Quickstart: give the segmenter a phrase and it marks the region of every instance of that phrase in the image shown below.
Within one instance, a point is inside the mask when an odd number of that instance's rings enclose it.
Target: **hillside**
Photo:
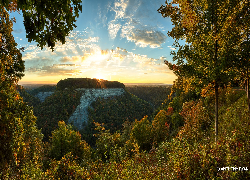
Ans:
[[[156,109],[160,106],[161,106],[165,99],[167,99],[171,91],[171,85],[126,85],[126,90],[132,94],[148,102]]]
[[[76,129],[81,130],[83,121],[86,127],[81,132],[89,143],[92,135],[93,136],[94,130],[93,132],[94,126],[93,121],[101,123],[105,123],[105,127],[113,132],[122,128],[122,124],[127,120],[132,122],[136,119],[141,119],[143,116],[152,114],[154,108],[148,102],[137,97],[129,93],[124,88],[81,88],[85,86],[76,85],[77,89],[72,89],[65,88],[62,90],[56,86],[50,86],[46,85],[38,88],[26,91],[23,89],[21,94],[28,103],[32,98],[36,99],[36,103],[34,107],[34,114],[36,115],[38,128],[42,128],[42,131],[45,136],[43,140],[48,140],[51,133],[57,126],[58,121],[64,120],[67,123],[74,124]],[[40,98],[39,94],[47,94],[50,96]],[[144,92],[147,92],[146,87]],[[108,87],[111,87],[110,83]],[[76,82],[75,78],[73,81]]]

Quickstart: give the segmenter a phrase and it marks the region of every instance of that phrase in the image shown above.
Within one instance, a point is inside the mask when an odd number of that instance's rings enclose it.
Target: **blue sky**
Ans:
[[[13,27],[13,35],[19,47],[25,47],[25,51],[22,53],[25,64],[25,75],[18,84],[37,83],[57,83],[60,79],[84,77],[103,79],[125,83],[162,83],[171,84],[176,77],[163,62],[164,60],[173,61],[169,51],[175,50],[172,46],[174,40],[166,35],[173,27],[170,18],[164,18],[156,10],[163,4],[165,4],[165,0],[82,0],[82,12],[76,22],[77,28],[74,29],[66,39],[66,44],[57,43],[53,53],[50,49],[46,47],[42,50],[38,47],[36,42],[29,43],[26,38],[22,15],[15,12],[10,14],[11,18],[14,15],[17,21]]]

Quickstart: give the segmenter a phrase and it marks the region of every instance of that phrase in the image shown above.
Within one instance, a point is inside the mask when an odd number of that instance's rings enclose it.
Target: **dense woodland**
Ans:
[[[57,84],[57,89],[60,90],[64,90],[65,88],[69,89],[84,88],[123,88],[125,87],[124,84],[121,83],[116,81],[110,81],[99,79],[81,78],[66,78],[68,79],[60,80]]]
[[[165,85],[155,86],[134,85],[130,86],[132,85],[128,86],[126,86],[126,89],[131,93],[135,95],[141,99],[142,99],[148,102],[156,109],[161,105],[168,96],[170,94],[171,90],[171,86],[163,86]]]
[[[177,78],[173,83],[170,94],[155,111],[150,110],[156,101],[147,102],[129,94],[108,100],[98,99],[89,110],[91,122],[85,126],[94,137],[94,141],[84,133],[76,131],[74,127],[67,123],[67,118],[79,102],[80,93],[59,90],[41,103],[30,93],[17,86],[18,82],[24,75],[25,68],[21,52],[23,48],[19,49],[12,34],[13,21],[9,16],[9,11],[15,11],[22,12],[28,41],[36,41],[41,48],[48,46],[53,50],[56,40],[65,44],[65,38],[75,26],[75,22],[82,8],[79,0],[75,0],[65,4],[60,1],[36,1],[32,0],[28,3],[21,1],[4,1],[0,3],[0,43],[0,145],[0,179],[250,179],[250,129],[249,76],[250,58],[249,34],[250,20],[249,13],[250,1],[242,0],[232,0],[224,1],[210,0],[204,1],[176,0],[159,7],[158,12],[164,17],[170,18],[174,27],[167,35],[177,40],[174,45],[177,50],[171,53],[175,62],[165,61],[166,66],[176,74]],[[138,115],[128,106],[134,107],[145,112]],[[177,42],[181,39],[188,43],[182,46]],[[107,121],[107,112],[114,123]],[[131,116],[123,119],[118,118],[125,114]],[[232,86],[234,84],[242,85],[241,89]],[[122,107],[131,112],[124,112]],[[59,10],[58,14],[50,13]],[[57,111],[62,106],[62,111]],[[113,107],[115,111],[108,109]],[[101,114],[101,108],[105,113]]]
[[[126,91],[125,95],[114,97],[110,97],[106,99],[100,98],[93,102],[89,108],[89,122],[83,126],[87,126],[81,132],[83,139],[93,146],[95,145],[95,139],[92,135],[98,131],[94,131],[95,126],[93,121],[100,123],[104,123],[106,129],[110,129],[112,133],[116,132],[117,130],[121,130],[122,125],[125,121],[132,122],[136,119],[140,119],[147,115],[152,115],[154,107],[146,101],[139,98]],[[63,121],[68,125],[68,120],[76,108],[80,103],[80,98],[84,92],[82,91],[73,90],[66,89],[62,91],[57,90],[49,97],[43,102],[34,96],[40,92],[46,92],[55,90],[57,86],[53,86],[45,85],[35,89],[26,91],[24,87],[18,85],[18,90],[26,103],[34,107],[34,113],[37,118],[37,125],[44,135],[44,141],[48,141],[52,131],[56,129],[59,121]],[[145,97],[146,93],[150,99],[154,101],[155,99],[159,98],[159,94],[153,94],[149,95],[149,92],[151,92],[152,87],[145,87],[143,93],[141,90],[137,91],[132,91],[140,94]],[[161,88],[157,91],[157,87],[153,89],[160,93]]]

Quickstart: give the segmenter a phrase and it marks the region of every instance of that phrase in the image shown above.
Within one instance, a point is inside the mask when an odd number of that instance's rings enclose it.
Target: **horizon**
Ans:
[[[26,86],[25,85],[27,86],[28,85],[57,85],[57,83],[48,83],[50,82],[42,83],[38,82],[40,83],[25,82],[27,83],[18,83],[18,85]],[[151,85],[155,84],[153,85],[172,85],[174,84],[159,83],[123,83],[121,84],[128,85],[147,85],[147,84]]]
[[[60,80],[56,82],[50,81],[32,81],[28,82],[22,81],[20,82],[19,80],[18,85],[23,85],[21,86],[26,85],[55,85],[61,80],[70,79],[68,78],[64,78],[66,79],[60,79]],[[124,82],[116,81],[122,83],[125,85],[128,84],[126,85],[142,84],[152,84],[167,85],[173,85],[173,82],[172,84],[170,83],[162,83],[146,82]],[[107,79],[106,79],[90,78],[86,77],[84,78],[92,79],[96,79],[100,80],[111,81]],[[83,78],[85,77],[77,77],[77,78],[81,79],[79,78]],[[113,81],[114,81],[116,80],[111,80]],[[69,77],[71,78],[73,77]]]

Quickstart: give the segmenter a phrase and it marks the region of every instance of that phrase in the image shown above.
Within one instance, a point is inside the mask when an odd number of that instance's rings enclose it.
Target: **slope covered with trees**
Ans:
[[[80,100],[82,93],[78,91],[74,90],[75,91],[69,90],[65,90],[63,91],[55,91],[52,95],[45,99],[45,101],[34,108],[34,113],[37,118],[37,125],[39,129],[42,129],[42,133],[44,134],[44,140],[47,141],[51,135],[51,132],[57,128],[57,125],[59,121],[63,121],[67,123],[69,118],[76,108],[80,103]]]
[[[40,102],[39,98],[35,97],[32,92],[31,94],[29,90],[28,92],[23,86],[19,85],[15,86],[17,87],[17,91],[18,91],[21,97],[23,97],[23,101],[27,103],[30,107],[31,106],[35,107],[40,104]],[[39,92],[38,90],[37,92]]]
[[[95,139],[92,135],[96,133],[95,128],[94,122],[104,124],[105,129],[108,129],[112,133],[122,129],[124,121],[132,122],[136,119],[140,119],[147,115],[152,115],[153,109],[149,103],[127,92],[123,95],[115,97],[111,97],[107,99],[99,98],[91,104],[88,110],[89,114],[89,122],[86,123],[85,128],[81,132],[86,141],[93,146],[95,145]]]
[[[32,89],[28,89],[26,90],[28,94],[29,93],[31,95],[35,96],[36,95],[40,92],[54,92],[56,90],[56,86],[54,85],[45,85],[41,86],[37,88]]]
[[[148,102],[156,109],[161,105],[168,96],[169,95],[171,91],[171,87],[169,86],[162,86],[164,85],[158,86],[133,86],[129,85],[131,86],[126,86],[126,90],[132,94],[135,95],[141,99],[142,99]]]

